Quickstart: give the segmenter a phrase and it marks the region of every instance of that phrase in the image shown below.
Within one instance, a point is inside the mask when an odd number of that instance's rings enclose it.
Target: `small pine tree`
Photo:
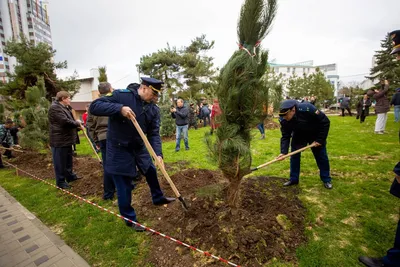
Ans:
[[[98,79],[100,83],[101,82],[106,82],[108,81],[107,72],[106,74],[107,70],[106,66],[100,66],[98,67],[99,71],[99,75],[100,74]]]
[[[170,111],[171,107],[168,101],[164,101],[159,105],[160,111],[160,118],[161,122],[160,129],[160,136],[165,137],[169,137],[174,135],[176,127],[175,126],[175,121],[172,117]]]
[[[225,178],[230,181],[227,194],[227,202],[230,207],[237,207],[239,203],[239,189],[243,176],[249,173],[252,161],[250,148],[251,130],[259,121],[261,111],[266,88],[265,83],[262,78],[266,74],[268,53],[260,49],[259,45],[263,38],[267,35],[275,16],[277,8],[276,0],[246,0],[241,9],[237,30],[239,42],[241,49],[235,52],[221,71],[219,78],[219,86],[217,94],[222,112],[220,117],[221,125],[216,134],[216,140],[214,144],[208,137],[208,144]]]
[[[385,40],[381,40],[381,50],[376,51],[375,55],[376,59],[376,64],[378,64],[371,69],[370,73],[372,77],[375,77],[380,80],[388,80],[389,84],[390,92],[394,92],[396,88],[400,87],[400,61],[395,61],[393,55],[390,55],[393,46],[391,38],[389,32],[384,39]],[[378,83],[377,86],[380,87],[380,83]]]
[[[25,108],[21,110],[21,114],[23,118],[27,125],[21,130],[21,137],[20,142],[23,147],[35,150],[39,150],[44,148],[49,142],[49,133],[48,110],[50,106],[50,102],[46,98],[46,92],[45,85],[43,77],[38,77],[38,81],[36,85],[28,88],[25,93]]]
[[[5,123],[5,119],[4,110],[5,112],[4,104],[0,104],[0,123]]]

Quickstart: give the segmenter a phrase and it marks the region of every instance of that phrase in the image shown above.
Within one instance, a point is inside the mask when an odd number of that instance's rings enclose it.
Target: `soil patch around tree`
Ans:
[[[166,165],[167,171],[180,171],[170,177],[190,207],[185,212],[178,200],[168,205],[156,206],[152,204],[149,188],[143,177],[136,185],[133,195],[133,205],[137,212],[139,221],[144,222],[150,227],[165,234],[243,266],[261,266],[278,260],[292,262],[295,266],[297,261],[295,253],[297,247],[306,241],[304,233],[304,223],[306,211],[298,197],[300,189],[296,187],[282,187],[282,179],[275,177],[260,177],[244,178],[241,187],[241,203],[239,208],[232,210],[225,203],[224,199],[227,183],[220,172],[201,169],[186,169],[188,163],[184,161]],[[225,266],[218,261],[200,254],[161,237],[153,236],[150,250],[152,251],[146,261],[156,266],[170,267],[175,266]],[[79,176],[84,178],[73,183],[72,192],[82,196],[102,196],[103,190],[102,168],[96,159],[85,157],[74,158],[74,169]],[[55,177],[50,156],[33,153],[27,153],[9,161],[24,170],[43,178]],[[165,195],[174,196],[167,182],[159,172],[159,179]]]

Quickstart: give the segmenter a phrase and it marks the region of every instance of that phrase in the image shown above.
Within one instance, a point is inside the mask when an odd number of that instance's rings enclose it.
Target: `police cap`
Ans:
[[[296,107],[298,102],[295,100],[286,100],[282,102],[280,106],[279,116],[283,116],[287,114],[289,110],[293,108],[295,105]]]
[[[163,82],[154,78],[148,77],[141,77],[142,83],[142,84],[147,86],[153,90],[153,94],[154,93],[158,95],[162,90],[162,86]]]
[[[400,30],[395,30],[390,33],[390,36],[394,44],[393,45],[393,51],[392,49],[391,54],[395,54],[400,53]]]
[[[394,168],[393,172],[397,175],[400,176],[400,162],[398,162]]]

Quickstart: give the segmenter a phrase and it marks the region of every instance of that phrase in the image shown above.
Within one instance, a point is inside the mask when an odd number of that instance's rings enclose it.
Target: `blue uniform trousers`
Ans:
[[[132,198],[132,191],[135,186],[133,182],[133,177],[118,175],[113,175],[113,179],[117,190],[118,204],[121,215],[136,222],[136,214],[134,209],[131,204]],[[154,165],[151,165],[145,175],[148,185],[150,188],[153,203],[156,204],[164,199],[163,191],[162,192],[158,182],[156,169]]]
[[[60,187],[63,187],[67,185],[67,182],[71,182],[69,181],[76,179],[76,174],[72,172],[73,165],[72,146],[69,146],[65,147],[51,147],[54,168],[56,177],[56,185]]]
[[[317,164],[320,171],[320,177],[323,182],[331,182],[329,161],[325,145],[318,147],[312,147],[312,151]],[[290,157],[290,180],[294,182],[298,182],[299,180],[300,171],[301,153],[299,153]],[[313,142],[301,141],[293,141],[292,139],[291,150],[292,152],[301,148],[305,147],[309,143]]]
[[[103,168],[103,184],[104,190],[103,199],[114,199],[115,187],[112,175],[106,171],[104,167],[106,163],[106,150],[107,152],[106,145],[107,141],[106,139],[99,141],[102,158]]]
[[[383,258],[384,264],[384,266],[394,267],[396,266],[400,266],[400,219],[398,222],[396,234],[395,238],[394,247],[390,249],[387,251],[387,255]]]

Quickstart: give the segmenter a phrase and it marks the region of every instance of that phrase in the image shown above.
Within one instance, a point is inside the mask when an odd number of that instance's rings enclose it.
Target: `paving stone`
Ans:
[[[24,250],[28,253],[30,253],[38,249],[40,247],[36,245],[36,244],[32,246],[27,249]]]
[[[25,228],[22,227],[18,227],[20,228],[17,228],[11,231],[14,233],[14,234],[23,230]]]
[[[50,259],[45,255],[39,258],[34,261],[35,265],[38,266],[44,263]]]
[[[29,235],[26,235],[22,237],[17,240],[21,243],[31,238],[30,237]]]

